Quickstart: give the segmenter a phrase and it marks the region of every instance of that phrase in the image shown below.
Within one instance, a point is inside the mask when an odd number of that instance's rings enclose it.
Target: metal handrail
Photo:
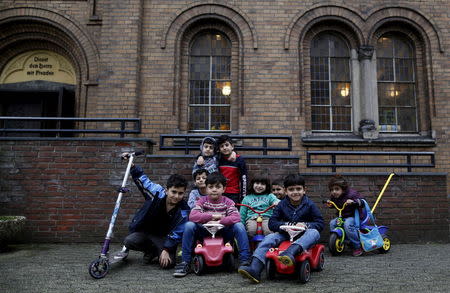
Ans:
[[[390,152],[374,151],[370,152],[364,151],[307,151],[307,167],[332,167],[332,172],[336,172],[336,168],[341,167],[349,167],[353,168],[360,167],[384,167],[403,168],[407,168],[408,172],[412,172],[412,168],[435,168],[435,152]],[[406,163],[337,163],[336,156],[348,156],[350,155],[381,156],[402,156],[406,157]],[[329,155],[332,163],[313,163],[311,157],[315,155]],[[423,157],[429,157],[430,159],[429,163],[423,164],[412,163],[412,156]]]
[[[127,134],[137,134],[141,132],[141,118],[89,118],[67,117],[20,117],[0,116],[0,136],[6,136],[6,133],[37,133],[41,134],[46,133],[55,133],[56,137],[63,133],[93,133],[116,134],[120,134],[120,137],[124,137]],[[97,128],[91,129],[81,129],[61,128],[61,121],[75,122],[79,122],[83,123],[88,122],[120,122],[120,129],[116,128],[108,129],[101,129]],[[53,121],[57,122],[57,128],[13,128],[7,127],[7,121],[24,121],[22,122],[31,121]],[[130,129],[128,126],[129,123],[133,123]]]
[[[244,139],[260,140],[262,145],[256,146],[235,145],[235,149],[239,150],[256,151],[261,151],[263,155],[267,155],[269,151],[279,151],[288,152],[292,151],[292,136],[265,135],[229,135],[230,138],[234,140],[246,140]],[[206,135],[189,134],[160,134],[160,150],[184,150],[185,154],[190,154],[190,150],[198,150],[199,146],[197,142],[205,137]],[[272,147],[268,145],[268,140],[277,140],[286,142],[286,147]],[[167,145],[165,141],[168,139],[178,139],[181,141],[181,145]],[[207,135],[216,138],[217,138],[221,135]]]

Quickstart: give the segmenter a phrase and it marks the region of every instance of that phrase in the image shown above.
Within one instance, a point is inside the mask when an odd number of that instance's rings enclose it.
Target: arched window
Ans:
[[[231,129],[230,108],[230,98],[233,93],[231,74],[231,42],[227,36],[217,31],[210,31],[201,33],[195,37],[191,44],[189,52],[189,104],[188,127],[190,131],[228,131]]]
[[[317,36],[312,40],[310,49],[311,67],[311,107],[312,131],[352,131],[352,126],[351,84],[350,63],[350,50],[346,43],[340,38],[335,35],[328,33],[324,33]]]
[[[416,85],[415,76],[415,63],[413,47],[410,41],[397,35],[391,34],[387,34],[382,36],[378,39],[376,48],[377,58],[377,74],[378,94],[379,116],[380,131],[385,132],[417,132],[417,117],[416,94],[415,89]]]

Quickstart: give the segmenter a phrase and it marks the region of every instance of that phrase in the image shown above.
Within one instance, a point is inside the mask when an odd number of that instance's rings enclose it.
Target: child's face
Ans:
[[[283,186],[277,185],[273,185],[272,188],[272,193],[277,196],[276,197],[280,199],[285,197],[285,191]]]
[[[186,189],[185,187],[173,187],[173,186],[167,189],[166,190],[166,197],[167,195],[166,203],[170,205],[175,205],[179,203],[184,197],[184,196]]]
[[[332,198],[337,198],[341,197],[343,193],[343,189],[339,186],[337,185],[333,185],[330,189],[330,194]]]
[[[226,156],[232,155],[231,154],[234,149],[234,147],[229,141],[222,143],[219,148],[220,149],[220,153]]]
[[[300,204],[302,199],[306,192],[306,188],[304,186],[300,185],[294,185],[286,188],[286,193],[292,205],[298,205]]]
[[[224,192],[225,188],[221,183],[216,183],[212,184],[209,184],[206,186],[208,195],[211,199],[216,200],[220,198]]]
[[[260,194],[264,192],[265,192],[266,188],[266,184],[259,182],[254,182],[253,187],[253,188],[255,192],[255,193]]]
[[[200,173],[202,174],[197,174],[195,178],[195,184],[197,188],[202,188],[206,187],[205,180],[206,182],[207,174],[205,173]]]
[[[203,146],[202,151],[202,155],[205,156],[210,156],[214,155],[214,145],[208,143],[204,143]]]

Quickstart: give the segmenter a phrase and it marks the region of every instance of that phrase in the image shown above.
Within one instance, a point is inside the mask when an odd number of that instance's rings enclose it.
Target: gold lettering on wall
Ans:
[[[38,51],[32,51],[20,54],[9,61],[0,75],[0,84],[14,83],[38,80],[57,82],[75,85],[76,82],[75,71],[71,63],[64,57],[54,52],[43,50]]]

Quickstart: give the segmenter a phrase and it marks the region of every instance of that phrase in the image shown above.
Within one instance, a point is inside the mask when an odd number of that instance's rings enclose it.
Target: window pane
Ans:
[[[398,90],[398,94],[396,98],[396,105],[399,106],[410,106],[414,107],[415,106],[414,85],[412,84],[401,84],[397,85]]]
[[[385,107],[381,108],[380,109],[379,121],[380,125],[391,125],[396,124],[395,119],[395,108],[383,108]]]
[[[227,89],[223,89],[226,87],[230,88],[230,90],[232,90],[231,83],[230,81],[226,82],[218,82],[214,81],[210,84],[212,84],[211,100],[211,104],[230,104],[230,97],[231,91],[227,96]]]
[[[395,68],[397,81],[414,81],[413,68],[413,60],[411,59],[395,59]]]
[[[213,57],[212,60],[212,75],[211,79],[230,79],[231,71],[231,57]]]
[[[336,130],[347,131],[351,130],[351,108],[349,107],[334,107],[332,108],[333,112],[333,130]]]
[[[312,105],[329,105],[330,103],[329,82],[316,81],[312,81],[314,82],[311,82],[311,94],[312,102],[311,100]]]
[[[190,60],[190,79],[193,80],[208,80],[210,77],[210,57],[191,57]]]
[[[310,51],[311,56],[329,56],[329,52],[328,35],[324,34],[314,38]]]
[[[312,106],[312,129],[315,130],[330,130],[330,117],[329,108],[327,107]]]
[[[349,59],[347,58],[330,58],[331,80],[334,81],[349,81],[350,79],[350,74]]]
[[[311,60],[311,79],[314,80],[329,80],[329,69],[328,58],[326,57],[312,57]]]
[[[393,57],[393,45],[392,40],[390,37],[386,37],[384,36],[380,38],[379,38],[377,42],[377,46],[376,51],[377,57],[381,58],[382,57]]]
[[[378,58],[377,61],[377,79],[380,81],[393,81],[394,79],[394,70],[393,63],[392,59],[382,58]]]
[[[211,130],[230,130],[230,122],[229,124],[230,118],[230,110],[228,106],[223,106],[225,107],[211,107]]]
[[[329,45],[330,47],[329,56],[334,57],[349,57],[349,50],[346,44],[339,38],[333,35],[329,35]]]
[[[391,106],[395,105],[395,96],[398,95],[398,90],[395,83],[378,83],[378,92],[379,106]]]
[[[394,41],[394,51],[395,57],[404,58],[412,58],[412,49],[408,42],[405,40],[399,38],[395,38]]]
[[[208,124],[209,116],[209,108],[207,107],[200,107],[196,106],[194,107],[190,107],[189,118],[190,129],[203,130],[208,130],[209,128]]]
[[[399,108],[398,111],[398,123],[400,127],[399,131],[406,131],[410,132],[412,131],[416,131],[416,109],[414,108]]]
[[[200,81],[196,80],[194,81],[190,81],[190,98],[189,103],[192,104],[208,104],[209,88],[209,81]]]
[[[345,105],[349,106],[351,104],[350,99],[350,83],[338,83],[334,82],[330,85],[332,85],[331,100],[331,104],[334,105]]]
[[[210,55],[211,49],[211,38],[209,34],[205,34],[197,37],[193,43],[191,49],[191,55]]]
[[[227,37],[224,35],[219,33],[215,33],[212,37],[211,44],[211,55],[216,56],[231,56],[231,44]]]

